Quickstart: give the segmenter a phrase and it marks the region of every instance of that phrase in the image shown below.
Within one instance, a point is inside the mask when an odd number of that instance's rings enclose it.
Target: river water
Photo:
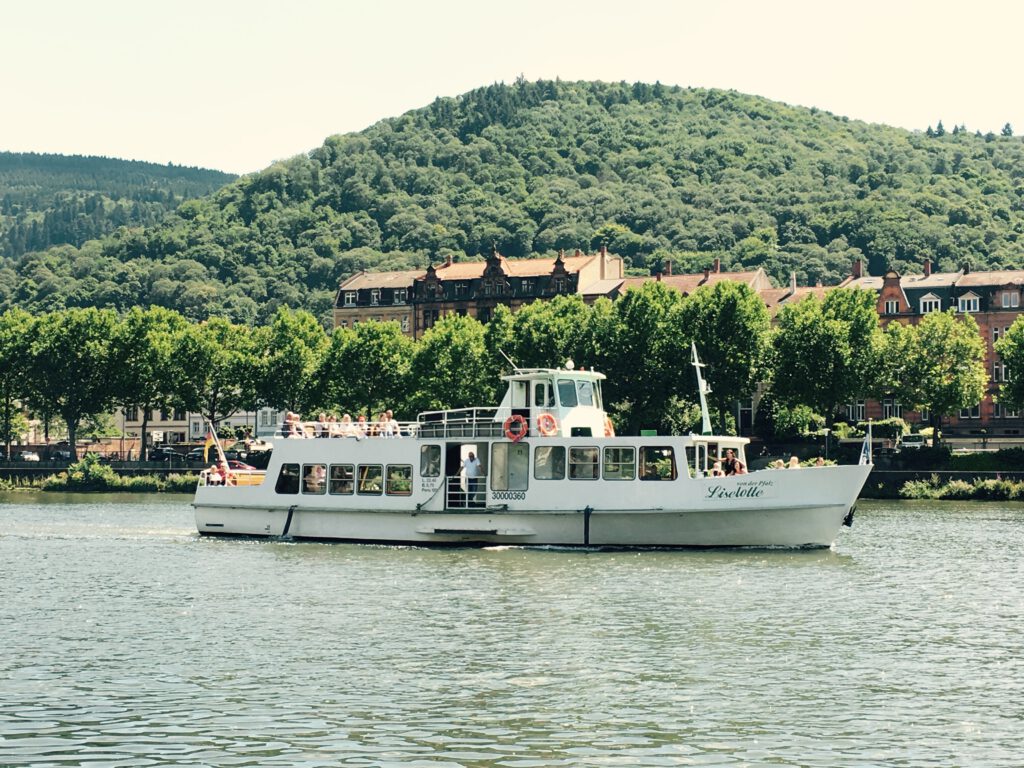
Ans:
[[[581,552],[509,548],[449,550],[198,538],[186,497],[73,497],[18,494],[0,498],[0,765],[25,766],[535,766],[1018,766],[1024,764],[1024,568],[1024,505],[862,502],[853,528],[844,530],[832,551]]]

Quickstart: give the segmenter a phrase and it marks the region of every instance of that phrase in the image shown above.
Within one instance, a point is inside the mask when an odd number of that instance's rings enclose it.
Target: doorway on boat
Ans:
[[[481,508],[486,506],[487,457],[486,452],[486,443],[481,446],[476,443],[447,443],[445,454],[445,472],[447,484],[446,493],[446,507],[452,509]]]

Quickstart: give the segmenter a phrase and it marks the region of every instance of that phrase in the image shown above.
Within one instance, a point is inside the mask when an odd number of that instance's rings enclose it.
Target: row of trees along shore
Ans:
[[[723,281],[685,297],[659,283],[648,283],[614,302],[603,299],[587,306],[578,296],[533,303],[514,314],[500,306],[488,325],[458,314],[445,317],[416,342],[401,333],[397,323],[370,322],[328,333],[309,312],[279,308],[269,325],[249,328],[217,317],[196,324],[166,308],[134,309],[123,314],[101,309],[67,309],[34,316],[15,308],[0,316],[0,436],[9,448],[23,406],[47,423],[56,418],[65,421],[72,451],[82,424],[119,406],[142,411],[182,407],[215,422],[240,410],[266,406],[310,415],[320,411],[375,413],[388,407],[407,420],[422,410],[494,404],[501,393],[500,375],[508,371],[507,355],[521,367],[556,367],[568,360],[606,373],[605,402],[620,433],[634,434],[642,427],[683,432],[700,424],[690,344],[696,342],[712,386],[710,404],[717,427],[733,430],[735,402],[750,398],[760,386],[766,387],[759,411],[768,422],[822,417],[830,424],[844,404],[860,398],[894,396],[907,407],[929,409],[933,421],[981,401],[987,384],[983,345],[973,318],[944,313],[927,314],[916,327],[893,324],[881,330],[872,292],[843,288],[783,308],[773,326],[762,300],[745,285]],[[1024,370],[1024,323],[1018,321],[998,346],[1011,374],[1001,396],[1013,407],[1024,405],[1024,384],[1014,373]]]

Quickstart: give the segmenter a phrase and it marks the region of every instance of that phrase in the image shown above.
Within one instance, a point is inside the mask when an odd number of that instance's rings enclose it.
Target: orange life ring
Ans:
[[[606,416],[604,420],[604,433],[605,437],[615,437],[615,432],[614,427],[610,417]]]
[[[557,421],[553,415],[549,413],[541,413],[537,419],[537,426],[539,433],[543,436],[555,436],[558,432],[558,428]]]
[[[528,434],[528,424],[526,420],[522,415],[514,414],[504,421],[504,430],[506,437],[513,442],[517,442]],[[517,428],[513,429],[514,425]]]

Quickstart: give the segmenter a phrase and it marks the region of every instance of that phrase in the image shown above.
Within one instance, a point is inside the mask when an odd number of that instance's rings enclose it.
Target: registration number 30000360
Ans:
[[[492,491],[491,495],[493,500],[525,500],[526,496],[525,492],[521,491]]]

